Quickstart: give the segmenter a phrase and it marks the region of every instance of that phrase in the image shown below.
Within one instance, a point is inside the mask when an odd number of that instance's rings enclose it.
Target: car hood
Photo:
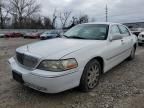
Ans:
[[[21,47],[16,50],[16,51],[24,53],[28,52],[29,53],[32,55],[36,55],[42,58],[53,59],[59,59],[64,56],[68,54],[72,53],[81,49],[90,45],[97,44],[102,44],[103,42],[104,41],[92,40],[88,40],[74,39],[58,38],[54,39],[48,40],[38,42],[31,44],[26,45]]]

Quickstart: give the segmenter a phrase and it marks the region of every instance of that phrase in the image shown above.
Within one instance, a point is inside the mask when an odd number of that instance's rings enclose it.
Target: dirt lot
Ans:
[[[33,42],[39,40],[24,39],[18,38],[20,39],[0,39],[0,108],[144,108],[144,47],[139,47],[137,50],[136,54],[136,58],[132,61],[125,61],[107,73],[103,75],[100,81],[100,84],[92,91],[88,93],[83,93],[76,89],[74,89],[57,94],[46,94],[42,93],[21,85],[12,79],[10,72],[10,69],[7,63],[8,58],[9,58],[14,55],[15,51],[16,48],[22,45]]]

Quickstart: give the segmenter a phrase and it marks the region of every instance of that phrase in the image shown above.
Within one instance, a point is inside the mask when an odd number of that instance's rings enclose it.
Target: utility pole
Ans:
[[[106,22],[108,22],[108,8],[106,3],[105,14],[106,18]]]

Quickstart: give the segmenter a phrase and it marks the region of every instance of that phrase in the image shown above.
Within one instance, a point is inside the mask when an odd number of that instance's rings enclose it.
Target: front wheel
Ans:
[[[84,70],[83,73],[82,77],[81,78],[80,85],[80,89],[83,91],[87,92],[91,90],[97,86],[99,82],[100,75],[102,70],[101,66],[98,60],[94,59],[92,60],[86,65]]]
[[[139,46],[142,46],[142,43],[138,43]]]
[[[129,60],[133,60],[135,58],[135,54],[136,48],[134,46],[131,51],[131,53],[129,57],[128,58]]]

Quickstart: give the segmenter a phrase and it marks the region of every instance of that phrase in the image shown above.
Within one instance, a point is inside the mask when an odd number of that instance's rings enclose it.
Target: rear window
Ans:
[[[124,35],[130,36],[130,34],[129,30],[125,27],[121,25],[119,25],[119,26],[121,33],[122,34],[126,34]]]

